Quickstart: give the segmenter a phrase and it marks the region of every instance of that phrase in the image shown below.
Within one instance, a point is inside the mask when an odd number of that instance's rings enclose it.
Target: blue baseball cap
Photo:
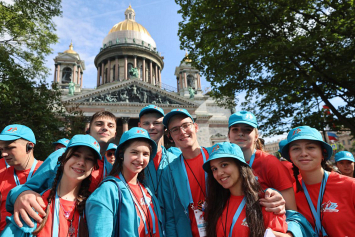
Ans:
[[[115,153],[115,157],[119,157],[119,153],[121,148],[122,148],[123,144],[130,140],[140,138],[146,139],[151,145],[152,147],[152,151],[150,155],[150,159],[153,159],[155,156],[157,152],[157,145],[154,140],[151,139],[148,132],[144,129],[139,127],[133,127],[128,131],[124,132],[121,137],[119,144]]]
[[[348,160],[354,162],[355,162],[354,158],[352,154],[353,153],[351,153],[347,151],[341,151],[335,154],[335,162],[337,162],[343,160]]]
[[[116,150],[117,149],[117,145],[113,143],[109,143],[108,147],[106,151],[111,150]]]
[[[170,120],[173,116],[181,114],[182,115],[184,115],[191,118],[194,123],[194,120],[190,114],[186,109],[178,108],[180,109],[175,109],[171,110],[168,114],[166,114],[163,120],[163,123],[167,129],[168,127],[168,125]]]
[[[285,140],[281,140],[279,143],[279,149],[278,151],[280,154],[284,146],[288,143],[287,140],[288,139],[283,139]]]
[[[52,143],[53,145],[60,144],[64,145],[66,147],[68,144],[70,140],[66,138],[61,138],[63,139],[59,139],[58,141]]]
[[[96,139],[89,135],[78,134],[78,135],[73,136],[71,140],[69,142],[67,146],[66,151],[71,147],[80,146],[86,146],[93,149],[100,160],[102,159],[100,152],[100,146]]]
[[[159,107],[155,105],[150,104],[152,105],[149,105],[145,107],[140,111],[139,116],[139,120],[144,114],[149,113],[156,112],[162,115],[163,116],[165,116],[165,114],[162,108]]]
[[[14,124],[6,126],[0,134],[0,141],[11,141],[21,139],[23,139],[33,143],[36,144],[36,141],[35,136],[33,132],[29,127],[22,125],[17,124]]]
[[[240,147],[237,145],[233,143],[227,142],[221,142],[223,143],[219,143],[215,144],[212,148],[212,151],[209,156],[209,158],[203,165],[203,169],[208,173],[211,169],[210,165],[210,161],[221,158],[232,158],[236,159],[242,163],[249,167],[249,166],[245,161],[243,153]]]
[[[228,127],[231,127],[232,125],[240,123],[247,124],[255,128],[259,127],[255,116],[253,113],[246,111],[240,111],[231,115],[229,118],[228,125],[229,123]]]
[[[317,141],[321,142],[322,147],[326,150],[327,154],[327,157],[323,157],[326,159],[324,160],[329,160],[332,155],[333,151],[331,146],[328,143],[324,142],[322,136],[319,131],[315,129],[308,126],[302,126],[292,129],[288,134],[287,139],[287,143],[282,149],[282,153],[281,151],[282,157],[283,157],[290,161],[289,152],[289,146],[291,142],[298,140],[310,140]]]

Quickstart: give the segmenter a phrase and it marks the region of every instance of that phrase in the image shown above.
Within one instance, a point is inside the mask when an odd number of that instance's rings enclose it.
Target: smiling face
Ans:
[[[114,139],[116,135],[116,122],[113,118],[107,117],[97,117],[91,122],[90,131],[90,135],[94,137],[99,143],[107,143],[114,140]]]
[[[67,180],[77,181],[81,181],[88,177],[91,173],[96,162],[96,158],[95,157],[94,152],[91,148],[84,146],[79,146],[71,155],[66,161],[64,165],[64,169],[63,174],[64,175],[69,179]]]
[[[3,158],[4,158],[8,165],[13,166],[15,167],[20,166],[25,163],[29,155],[26,151],[26,147],[27,143],[30,143],[28,141],[21,139],[17,139],[19,140],[9,141],[0,141],[0,149],[2,153]]]
[[[198,125],[192,121],[193,120],[189,117],[180,115],[174,115],[170,120],[168,125],[169,133],[171,137],[175,143],[176,147],[178,147],[181,149],[192,148],[199,147],[198,143],[197,138]],[[183,128],[181,127],[185,127],[185,129]],[[175,132],[171,132],[174,131],[175,129]]]
[[[123,160],[122,171],[123,174],[126,179],[132,179],[132,177],[137,177],[140,172],[147,166],[150,158],[151,149],[149,143],[145,141],[133,141],[124,151],[123,156],[124,156]]]
[[[240,174],[239,168],[237,164],[234,160],[233,158],[218,158],[220,159],[215,159],[210,161],[211,170],[213,175],[213,176],[216,180],[223,188],[228,189],[229,189],[232,194],[240,192],[242,188],[242,180],[243,180]]]
[[[321,163],[323,158],[322,149],[321,143],[319,141],[305,140],[298,140],[291,142],[289,148],[289,155],[292,162],[302,171],[312,171],[321,168]]]
[[[147,130],[149,134],[151,139],[152,139],[158,144],[160,140],[164,134],[164,130],[163,119],[164,118],[161,114],[157,113],[147,113],[142,116],[141,115],[140,121],[138,124],[138,126]]]
[[[348,176],[353,177],[354,169],[354,162],[353,162],[349,160],[341,160],[337,162],[336,165],[341,173],[344,175]]]
[[[231,126],[228,134],[229,141],[237,145],[241,148],[243,152],[247,150],[252,150],[253,152],[256,146],[257,145],[255,145],[258,138],[258,135],[255,128],[249,125],[241,123],[237,124],[235,124]]]

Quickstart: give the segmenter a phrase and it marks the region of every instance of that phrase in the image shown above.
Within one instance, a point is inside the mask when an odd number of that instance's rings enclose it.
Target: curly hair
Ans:
[[[66,163],[79,148],[80,146],[69,147],[58,159],[59,166],[49,194],[48,199],[47,197],[48,204],[45,211],[46,215],[43,220],[32,234],[36,237],[44,227],[47,221],[51,207],[51,205],[54,201],[55,196],[58,184],[59,184],[64,170],[64,166]],[[89,189],[91,182],[91,175],[90,175],[81,182],[80,187],[76,201],[75,206],[76,204],[76,209],[83,218],[84,215],[84,210],[86,201],[90,194]],[[79,236],[88,236],[88,231],[86,221],[81,221],[79,225],[80,225],[79,232]],[[97,159],[99,159],[98,155],[96,155],[96,152],[93,152],[95,159],[95,163],[94,168],[98,167],[97,163]]]

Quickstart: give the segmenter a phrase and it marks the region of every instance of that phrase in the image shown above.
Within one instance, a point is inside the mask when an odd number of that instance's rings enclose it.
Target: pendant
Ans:
[[[74,236],[75,232],[75,229],[72,225],[72,221],[68,230],[69,237],[70,236]]]
[[[65,211],[64,210],[64,215],[66,219],[68,219],[70,215],[70,210],[69,212]]]

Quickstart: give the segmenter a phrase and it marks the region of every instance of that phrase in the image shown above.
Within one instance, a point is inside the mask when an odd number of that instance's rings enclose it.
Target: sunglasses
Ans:
[[[114,156],[115,154],[115,152],[109,152],[108,151],[107,156]]]

